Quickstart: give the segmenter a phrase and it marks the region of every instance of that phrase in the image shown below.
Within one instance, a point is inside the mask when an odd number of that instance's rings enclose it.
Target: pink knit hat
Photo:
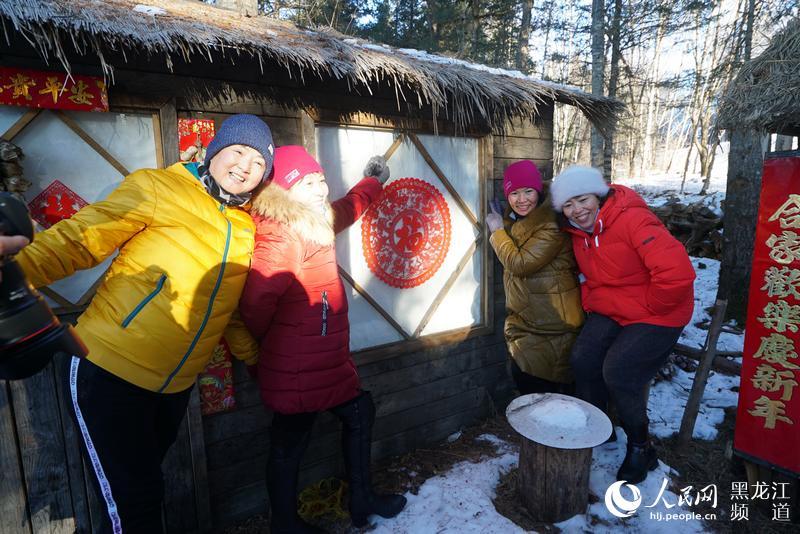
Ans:
[[[541,194],[542,190],[542,180],[540,172],[534,163],[529,160],[522,160],[509,165],[504,172],[503,188],[506,199],[512,191],[522,188],[532,188]]]
[[[308,174],[317,173],[324,173],[323,169],[319,163],[306,151],[304,147],[295,145],[288,145],[275,148],[273,167],[272,182],[284,189],[288,190]]]

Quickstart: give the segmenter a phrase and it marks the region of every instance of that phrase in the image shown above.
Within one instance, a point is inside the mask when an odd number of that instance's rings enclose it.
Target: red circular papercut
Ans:
[[[362,224],[362,246],[365,259],[372,272],[391,287],[410,288],[420,285],[432,277],[440,268],[449,249],[451,234],[451,224],[449,210],[445,199],[438,189],[425,181],[415,178],[401,178],[385,187],[382,198],[365,213]]]

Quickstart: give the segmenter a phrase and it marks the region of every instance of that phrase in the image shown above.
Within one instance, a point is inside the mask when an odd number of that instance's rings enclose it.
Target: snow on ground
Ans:
[[[700,348],[704,346],[708,330],[697,326],[699,324],[705,322],[706,326],[710,323],[710,312],[716,300],[720,262],[709,258],[691,258],[697,277],[694,284],[695,304],[692,318],[690,322],[684,329],[680,338],[679,342],[694,348]],[[734,351],[741,352],[743,348],[744,335],[721,332],[717,345],[718,351]]]
[[[648,413],[651,421],[650,428],[651,432],[660,438],[666,438],[678,432],[688,396],[693,384],[694,375],[677,368],[671,381],[660,381],[651,388],[648,404]],[[724,409],[737,405],[739,378],[720,374],[712,371],[704,392],[703,400],[693,433],[695,439],[713,440],[717,434],[716,426],[724,421]]]
[[[500,477],[517,466],[518,452],[515,446],[489,434],[479,438],[495,442],[499,457],[482,459],[479,463],[463,462],[454,465],[447,473],[427,480],[416,495],[407,492],[408,506],[398,517],[389,520],[373,516],[374,532],[382,534],[397,533],[431,534],[438,533],[517,533],[525,531],[496,511],[492,502]],[[616,472],[625,456],[626,436],[620,427],[615,430],[619,441],[594,447],[589,486],[598,501],[590,505],[586,514],[578,515],[555,525],[566,533],[600,533],[639,532],[672,534],[678,528],[683,534],[705,532],[702,521],[692,516],[692,507],[678,506],[679,496],[667,489],[675,470],[662,462],[644,481],[636,486],[640,492],[641,503],[631,517],[618,518],[605,505],[607,491],[616,480]],[[663,439],[677,433],[693,380],[693,374],[677,369],[672,380],[659,382],[651,388],[648,409],[653,434]],[[696,439],[713,439],[717,433],[716,426],[723,421],[725,408],[736,406],[739,379],[712,372],[708,380],[693,434]],[[705,309],[713,305],[716,291],[719,262],[703,258],[691,258],[698,276],[695,286],[695,313],[680,342],[698,347],[703,345],[707,331],[693,325],[710,317]],[[722,333],[719,344],[720,350],[742,350],[743,335]],[[619,492],[627,501],[634,500],[629,487],[623,487]]]
[[[421,487],[417,496],[407,492],[408,506],[397,518],[387,519],[372,516],[374,532],[382,534],[399,533],[429,534],[440,533],[521,533],[522,529],[495,510],[492,500],[501,476],[517,466],[519,453],[515,446],[491,435],[485,435],[478,438],[493,441],[500,456],[475,463],[466,461],[456,464],[445,474],[428,479]],[[667,514],[692,513],[692,508],[678,506],[679,496],[667,489],[674,470],[662,462],[644,481],[636,486],[641,493],[641,506],[631,517],[619,518],[612,515],[605,503],[606,490],[616,481],[616,472],[625,455],[626,439],[624,432],[617,427],[618,442],[594,447],[589,485],[598,502],[589,506],[586,514],[579,515],[555,525],[567,533],[591,532],[596,533],[639,532],[672,534],[679,527],[683,533],[704,532],[702,522],[696,518],[666,520]],[[692,376],[680,370],[672,381],[662,381],[651,389],[649,411],[653,433],[661,438],[677,432],[691,386]],[[737,395],[730,389],[738,385],[738,379],[711,373],[697,419],[694,436],[701,439],[712,439],[716,434],[715,426],[723,420],[723,408],[735,406]],[[632,501],[628,488],[623,488],[620,495]]]
[[[513,533],[524,532],[521,528],[496,511],[492,502],[500,477],[517,466],[518,452],[515,446],[491,435],[485,435],[478,438],[493,441],[500,456],[473,463],[465,461],[454,465],[447,473],[427,480],[416,495],[407,492],[408,504],[403,513],[392,519],[373,517],[374,532],[382,534],[397,533],[431,534],[438,533],[481,533],[486,532]],[[641,495],[641,504],[631,517],[615,517],[605,504],[606,492],[616,480],[616,472],[625,456],[626,440],[624,431],[619,427],[615,430],[619,441],[594,447],[590,477],[590,490],[598,499],[586,512],[555,525],[567,533],[591,532],[596,533],[639,532],[672,534],[678,527],[684,534],[704,531],[702,522],[694,517],[687,518],[685,514],[692,514],[692,508],[678,505],[679,496],[667,489],[674,470],[662,462],[642,483],[636,485]],[[692,384],[693,375],[678,369],[672,380],[659,382],[651,388],[648,409],[653,434],[663,439],[677,433]],[[711,372],[693,433],[696,439],[712,439],[717,435],[716,426],[723,421],[725,408],[736,406],[739,379]],[[633,500],[633,495],[626,486],[619,493],[627,500]],[[669,514],[683,514],[680,518],[666,519]],[[707,296],[702,291],[699,304],[705,303]]]
[[[400,515],[392,519],[384,519],[374,516],[376,528],[370,532],[382,534],[407,533],[421,534],[432,533],[473,533],[480,534],[488,532],[517,533],[524,532],[521,528],[495,510],[492,500],[501,475],[516,467],[519,453],[512,445],[492,435],[484,435],[479,438],[494,442],[500,456],[473,463],[467,461],[456,464],[446,474],[426,480],[416,496],[407,491],[408,504]]]

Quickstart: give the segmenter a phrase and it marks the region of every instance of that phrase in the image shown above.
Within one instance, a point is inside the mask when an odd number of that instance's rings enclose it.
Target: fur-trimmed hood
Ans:
[[[274,184],[268,183],[258,194],[254,196],[250,211],[253,216],[258,215],[286,225],[296,232],[303,238],[309,241],[323,246],[332,244],[335,238],[334,227],[334,215],[329,203],[326,207],[325,213],[321,214],[309,207],[290,198],[288,191]]]

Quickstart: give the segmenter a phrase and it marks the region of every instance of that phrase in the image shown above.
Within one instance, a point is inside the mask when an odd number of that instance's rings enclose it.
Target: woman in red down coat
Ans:
[[[364,526],[370,513],[392,518],[404,508],[406,500],[402,495],[379,495],[372,492],[369,475],[371,434],[375,411],[370,392],[360,390],[360,381],[349,351],[348,306],[344,288],[339,276],[334,247],[335,234],[353,224],[382,191],[382,184],[389,178],[389,170],[384,159],[376,155],[367,165],[364,178],[343,197],[332,204],[328,203],[328,189],[322,166],[299,145],[276,148],[272,181],[255,198],[251,211],[256,227],[255,249],[251,269],[240,304],[240,312],[247,326],[260,345],[257,377],[264,406],[273,412],[267,473],[267,484],[272,511],[271,532],[323,532],[297,517],[297,473],[317,413],[330,410],[344,422],[343,444],[349,479],[351,520],[356,527]]]
[[[605,410],[609,396],[613,401],[628,439],[626,456],[616,478],[634,484],[642,481],[659,463],[648,438],[647,386],[667,359],[681,332],[692,316],[694,270],[683,245],[673,237],[636,192],[624,186],[606,184],[598,170],[588,167],[572,166],[556,177],[551,188],[552,201],[556,211],[563,212],[562,228],[571,235],[574,252],[580,272],[582,303],[588,317],[572,349],[571,359],[578,396]]]

